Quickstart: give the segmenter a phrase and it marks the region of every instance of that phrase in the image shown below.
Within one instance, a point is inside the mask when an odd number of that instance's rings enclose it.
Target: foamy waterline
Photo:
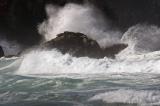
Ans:
[[[24,56],[21,63],[20,67],[17,69],[16,74],[25,75],[54,75],[75,74],[83,75],[106,74],[106,75],[110,73],[156,73],[160,73],[160,66],[159,68],[160,60],[160,54],[159,52],[154,54],[154,53],[143,55],[128,56],[128,58],[126,57],[125,59],[123,58],[112,59],[105,57],[101,59],[94,59],[86,57],[82,57],[78,58],[72,56],[68,54],[63,55],[59,52],[57,50],[53,49],[53,50],[46,51],[36,50],[29,53],[25,55]]]

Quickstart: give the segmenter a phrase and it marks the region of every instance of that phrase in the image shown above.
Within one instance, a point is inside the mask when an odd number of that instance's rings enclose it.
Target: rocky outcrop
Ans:
[[[0,47],[0,57],[3,57],[4,56],[4,52],[1,46]]]
[[[89,38],[85,35],[81,33],[67,32],[63,32],[65,33],[58,34],[56,38],[41,45],[43,46],[40,47],[47,49],[57,48],[59,51],[63,53],[63,54],[68,53],[72,55],[77,57],[81,57],[85,56],[93,58],[102,58],[106,56],[111,57],[113,57],[122,50],[128,46],[124,44],[120,44],[114,45],[110,47],[103,49],[101,49],[99,45],[96,41]]]

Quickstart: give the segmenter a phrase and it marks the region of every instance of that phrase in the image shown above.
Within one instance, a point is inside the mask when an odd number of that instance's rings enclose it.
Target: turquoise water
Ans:
[[[66,78],[49,78],[51,79],[45,78],[26,77],[22,76],[12,75],[1,74],[3,75],[0,75],[0,101],[1,105],[16,105],[14,106],[21,105],[19,106],[24,105],[25,106],[30,105],[37,106],[41,105],[68,106],[96,106],[97,104],[106,105],[111,106],[109,105],[118,106],[124,106],[124,104],[128,106],[147,105],[157,104],[157,106],[159,105],[160,91],[159,93],[160,87],[160,85],[159,76],[157,75],[148,76],[143,74],[144,75],[115,75],[105,76],[105,78],[93,78],[78,79]],[[105,96],[99,97],[100,99],[91,100],[93,97],[97,95],[97,96],[101,94],[107,93],[106,96],[113,96],[115,100],[106,102],[102,100],[104,99],[105,101]],[[123,97],[118,97],[121,95],[126,97],[123,100]],[[108,92],[112,93],[107,95]],[[142,80],[141,76],[143,76]]]

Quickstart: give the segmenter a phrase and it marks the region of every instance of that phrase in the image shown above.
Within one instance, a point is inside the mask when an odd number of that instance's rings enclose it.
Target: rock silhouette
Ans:
[[[100,48],[99,44],[96,41],[89,38],[85,35],[81,33],[67,32],[63,32],[65,33],[58,34],[56,38],[44,43],[41,47],[44,49],[48,49],[57,48],[60,52],[64,54],[67,53],[71,54],[73,56],[78,57],[82,57],[86,56],[92,58],[102,58],[106,56],[109,57],[115,57],[115,54],[119,53],[122,50],[128,46],[125,44],[117,44],[110,47],[108,47],[104,49]]]
[[[1,46],[0,47],[0,57],[3,57],[4,56],[4,52]]]

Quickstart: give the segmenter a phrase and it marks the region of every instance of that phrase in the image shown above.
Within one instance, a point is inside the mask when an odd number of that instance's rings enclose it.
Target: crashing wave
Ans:
[[[127,32],[125,32],[121,40],[123,41],[121,42],[127,43],[129,45],[127,49],[121,53],[125,54],[123,53],[132,54],[140,54],[147,53],[151,52],[158,51],[160,50],[159,41],[160,43],[160,28],[156,26],[148,25],[143,25],[139,24],[134,26],[130,28],[129,28]]]
[[[122,33],[111,26],[110,20],[109,20],[104,17],[100,10],[89,4],[88,4],[81,5],[69,3],[71,4],[67,4],[63,7],[59,7],[51,5],[47,5],[46,7],[46,11],[48,16],[48,20],[44,21],[39,27],[39,32],[44,36],[47,41],[52,39],[56,37],[57,34],[67,31],[74,32],[78,32],[82,33],[86,35],[90,38],[97,41],[101,47],[104,47],[112,45],[118,43],[116,42],[120,42],[120,39],[122,35]]]

